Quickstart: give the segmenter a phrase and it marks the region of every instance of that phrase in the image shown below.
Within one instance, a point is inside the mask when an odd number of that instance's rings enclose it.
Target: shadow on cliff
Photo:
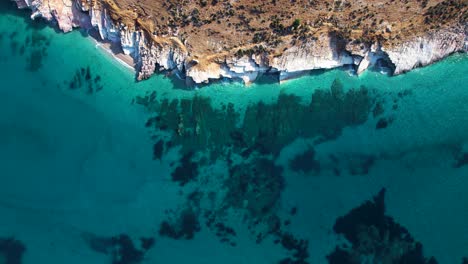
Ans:
[[[35,20],[31,19],[31,10],[27,8],[23,9],[18,9],[14,1],[0,1],[0,14],[5,15],[11,15],[19,17],[24,20],[27,25],[26,29],[35,30],[41,30],[49,26],[54,29],[55,32],[59,33],[63,33],[58,27],[56,23],[50,23],[45,20],[41,18],[36,18]]]
[[[329,45],[333,51],[333,59],[337,61],[343,62],[346,58],[346,56],[352,57],[356,56],[346,49],[346,47],[349,42],[345,37],[341,36],[336,32],[329,32]],[[388,76],[393,76],[395,71],[396,67],[387,54],[378,48],[374,55],[378,57],[375,62],[370,64],[367,70],[372,72],[376,72],[384,74]],[[344,64],[341,68],[347,71],[352,71],[353,75],[357,73],[358,65],[351,63],[349,64]],[[373,43],[364,43],[364,47],[365,52],[369,51],[369,50]],[[376,41],[380,43],[380,40]]]
[[[175,89],[188,90],[200,89],[208,86],[213,84],[220,85],[243,84],[247,86],[251,84],[244,84],[241,78],[230,78],[210,79],[208,83],[195,84],[190,78],[186,78],[181,72],[173,73],[166,71],[158,72],[155,74],[164,74],[165,78],[169,78]],[[279,72],[266,72],[268,73],[259,74],[258,78],[254,82],[254,84],[259,85],[270,85],[279,84]]]
[[[21,15],[22,17],[26,17],[27,15],[27,11],[25,10],[18,10],[15,3],[12,1],[0,1],[0,14],[5,15]]]

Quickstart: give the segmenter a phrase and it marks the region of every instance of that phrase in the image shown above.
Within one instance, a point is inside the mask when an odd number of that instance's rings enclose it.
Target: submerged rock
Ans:
[[[300,154],[290,161],[290,166],[292,170],[296,171],[300,171],[304,173],[308,173],[312,171],[316,173],[320,173],[320,164],[319,162],[315,160],[315,150],[312,148],[308,150],[301,154]]]
[[[281,260],[278,264],[308,264],[307,258],[309,257],[308,248],[308,241],[303,239],[298,239],[294,237],[291,233],[284,233],[280,235],[280,242],[284,249],[288,250],[288,251],[292,252],[292,256]]]
[[[68,85],[69,89],[73,90],[80,89],[85,89],[86,94],[91,94],[95,92],[98,92],[103,89],[103,85],[101,83],[101,77],[98,75],[96,75],[93,80],[93,76],[91,72],[90,66],[85,67],[87,68],[81,67],[82,68],[76,70],[72,80],[70,81]]]
[[[198,171],[198,165],[196,162],[192,161],[193,155],[193,153],[188,153],[184,155],[180,161],[180,165],[173,171],[171,175],[173,181],[177,182],[182,186],[193,180],[197,177]]]
[[[345,90],[338,80],[333,83],[330,90],[319,89],[314,92],[308,105],[297,95],[281,93],[273,103],[267,103],[260,102],[248,105],[243,116],[243,120],[240,120],[240,113],[235,112],[234,105],[230,103],[219,109],[212,107],[210,99],[206,97],[196,96],[191,99],[158,100],[154,98],[150,99],[151,95],[137,100],[149,110],[156,112],[157,116],[147,121],[147,127],[153,127],[157,130],[170,132],[172,145],[182,147],[182,156],[200,151],[209,153],[210,160],[215,160],[220,156],[226,155],[227,151],[231,150],[247,158],[253,153],[278,155],[282,148],[292,142],[298,137],[308,138],[321,137],[322,142],[339,137],[343,128],[362,124],[367,120],[373,104],[374,96],[370,90],[364,87]],[[221,124],[224,129],[218,129]],[[161,150],[158,144],[156,150]]]
[[[13,238],[1,238],[0,236],[0,263],[9,264],[21,264],[22,262],[23,255],[26,250],[25,246],[22,242],[17,240]]]
[[[230,168],[229,178],[224,183],[227,193],[224,202],[226,206],[237,208],[243,208],[247,209],[251,217],[257,219],[262,219],[268,216],[272,213],[280,198],[281,193],[284,188],[284,180],[282,176],[282,168],[275,165],[271,160],[260,158],[249,163],[237,165]]]
[[[467,153],[460,151],[456,156],[456,161],[454,165],[455,168],[460,168],[464,166],[468,165],[468,153]]]
[[[350,243],[351,247],[343,246],[338,246],[327,258],[330,264],[355,263],[361,263],[372,257],[373,261],[377,263],[403,263],[426,264],[436,264],[437,262],[433,257],[429,258],[424,257],[421,243],[415,241],[406,228],[395,222],[392,217],[385,215],[385,189],[383,189],[371,200],[367,201],[362,205],[351,210],[348,214],[337,219],[333,228],[335,233],[343,235],[346,239]]]
[[[388,127],[393,121],[393,119],[391,118],[380,118],[376,124],[376,128],[377,130],[382,129],[384,129]]]
[[[189,240],[194,238],[195,233],[201,230],[200,224],[198,220],[198,215],[190,208],[185,208],[181,212],[172,219],[163,221],[160,225],[159,231],[159,235],[168,237],[174,239],[185,239]]]
[[[103,254],[110,255],[112,264],[136,264],[140,263],[144,260],[144,256],[146,252],[154,245],[154,238],[141,238],[140,241],[141,242],[140,249],[135,246],[132,240],[128,235],[124,234],[112,237],[100,237],[90,233],[86,233],[82,235],[84,239],[87,243],[90,248],[95,251]]]

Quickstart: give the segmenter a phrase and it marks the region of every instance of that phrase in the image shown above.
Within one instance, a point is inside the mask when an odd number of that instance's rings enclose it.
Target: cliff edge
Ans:
[[[455,52],[468,51],[468,3],[464,0],[424,0],[410,1],[404,0],[362,1],[328,0],[303,0],[233,1],[201,0],[197,1],[179,0],[14,0],[19,8],[31,8],[33,19],[41,17],[49,21],[55,21],[62,31],[67,32],[77,27],[98,29],[101,39],[118,44],[123,52],[134,59],[138,80],[146,79],[158,71],[175,71],[186,77],[187,82],[202,83],[221,78],[240,78],[246,83],[252,82],[262,73],[278,73],[280,81],[294,77],[305,71],[352,65],[358,74],[372,67],[383,65],[391,68],[394,74],[399,74],[441,59]]]

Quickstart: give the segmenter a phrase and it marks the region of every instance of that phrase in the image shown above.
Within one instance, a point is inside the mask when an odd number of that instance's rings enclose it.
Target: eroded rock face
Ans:
[[[341,66],[347,64],[353,64],[353,59],[349,52],[345,50],[344,46],[345,42],[338,37],[331,34],[323,34],[316,40],[310,40],[300,46],[295,46],[285,51],[282,56],[273,59],[271,65],[279,71],[284,72],[294,72],[306,70],[321,69],[327,69]]]
[[[184,64],[188,56],[187,52],[173,43],[161,44],[157,44],[145,38],[145,34],[142,32],[135,32],[134,35],[139,36],[135,39],[133,47],[129,48],[134,50],[133,56],[136,61],[138,61],[138,79],[141,80],[148,78],[158,70],[166,70],[170,71],[175,69],[182,72],[184,68]]]
[[[441,59],[448,55],[458,51],[467,50],[466,44],[468,40],[463,28],[461,26],[457,28],[449,28],[443,29],[435,33],[428,33],[427,36],[414,38],[413,40],[394,47],[383,47],[382,49],[389,57],[395,66],[395,74],[400,74],[421,66],[425,66]]]
[[[90,26],[89,16],[82,12],[85,5],[81,0],[77,1],[73,0],[48,0],[46,4],[41,0],[14,0],[19,8],[29,8],[33,11],[31,17],[33,19],[41,17],[49,21],[53,20],[57,22],[58,26],[63,32],[67,32],[71,31],[75,27],[82,27],[86,28]]]
[[[56,21],[61,31],[68,32],[77,27],[89,28],[94,27],[98,29],[102,39],[116,43],[121,46],[124,53],[133,57],[136,63],[137,79],[142,80],[148,78],[157,71],[163,70],[180,72],[195,83],[207,83],[211,80],[223,78],[238,78],[247,83],[253,82],[261,73],[279,72],[280,81],[295,77],[302,72],[315,69],[328,69],[348,65],[356,65],[358,74],[375,65],[379,60],[384,59],[394,66],[394,74],[400,74],[415,68],[426,65],[443,58],[455,52],[468,50],[468,41],[466,35],[465,25],[458,24],[451,27],[445,27],[405,41],[399,44],[385,43],[380,46],[379,42],[374,44],[364,43],[348,42],[331,33],[322,33],[319,37],[306,40],[274,56],[265,51],[247,55],[217,54],[205,56],[216,59],[200,58],[190,53],[182,42],[177,37],[163,37],[138,29],[133,25],[127,25],[112,20],[105,5],[87,0],[48,0],[46,4],[45,0],[14,0],[19,8],[30,8],[32,12],[31,18],[41,17],[49,21]]]

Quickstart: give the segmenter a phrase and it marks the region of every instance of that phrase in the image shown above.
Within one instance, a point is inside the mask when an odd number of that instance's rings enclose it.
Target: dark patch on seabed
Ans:
[[[35,72],[39,70],[43,65],[43,60],[47,55],[47,50],[50,45],[51,38],[47,36],[36,30],[27,27],[23,30],[30,33],[24,39],[20,39],[21,35],[16,32],[6,32],[3,34],[9,34],[7,39],[10,43],[11,53],[15,55],[24,56],[26,59],[26,69],[29,71]]]
[[[154,116],[147,121],[146,126],[154,131],[153,157],[160,160],[172,147],[180,146],[181,159],[171,173],[172,180],[184,188],[190,182],[197,183],[204,168],[220,160],[226,161],[228,168],[228,174],[220,177],[222,193],[211,190],[205,184],[193,185],[197,189],[196,194],[188,195],[186,204],[175,210],[168,210],[166,219],[160,224],[159,235],[176,239],[191,239],[201,228],[200,223],[203,222],[210,231],[217,235],[221,242],[233,246],[237,245],[235,239],[237,231],[226,225],[229,215],[229,210],[233,209],[243,213],[245,223],[257,243],[261,243],[267,236],[271,236],[291,254],[280,263],[306,263],[309,255],[307,251],[308,240],[295,238],[293,234],[283,230],[291,223],[290,219],[281,219],[276,212],[285,183],[282,167],[275,164],[274,160],[283,148],[298,138],[316,138],[320,143],[338,138],[345,127],[359,125],[366,122],[376,102],[376,92],[363,86],[345,91],[341,83],[337,78],[329,89],[314,91],[309,104],[303,103],[303,99],[297,95],[281,93],[275,102],[269,103],[260,102],[247,106],[242,121],[232,103],[225,104],[219,109],[212,107],[210,98],[196,95],[189,99],[159,99],[155,91],[146,96],[134,98],[136,103],[144,105]],[[289,164],[295,170],[319,174],[321,170],[320,162],[314,160],[315,151],[311,147]],[[373,163],[373,157],[364,157],[363,159],[347,161],[350,170],[365,174]],[[200,208],[200,199],[211,205]],[[158,136],[161,132],[170,136]],[[199,221],[202,216],[205,221]]]
[[[320,137],[324,140],[330,140],[339,136],[344,127],[362,124],[366,121],[373,102],[373,91],[363,86],[345,91],[340,81],[336,79],[330,90],[316,90],[313,94],[309,105],[301,103],[301,97],[290,94],[280,94],[276,102],[269,104],[261,102],[247,106],[244,119],[240,121],[240,115],[234,111],[234,105],[230,103],[223,105],[221,109],[216,109],[211,106],[211,100],[207,97],[195,96],[191,99],[158,100],[155,92],[143,97],[136,98],[137,103],[145,105],[156,116],[147,121],[147,126],[159,131],[168,131],[172,133],[170,140],[172,146],[182,146],[182,154],[201,151],[209,151],[211,161],[221,156],[225,156],[228,149],[247,158],[253,153],[278,155],[282,148],[299,137],[311,138]],[[162,147],[157,147],[157,157]],[[223,129],[218,129],[222,123]]]
[[[336,233],[344,236],[351,246],[344,244],[337,247],[327,258],[330,264],[355,264],[363,263],[370,259],[375,263],[429,264],[435,264],[438,262],[432,257],[428,258],[424,257],[422,244],[414,240],[406,228],[395,222],[392,217],[385,214],[385,189],[382,189],[374,198],[353,209],[346,215],[338,218],[333,228]]]
[[[460,152],[456,154],[455,158],[455,162],[454,167],[456,168],[460,168],[468,165],[468,153],[460,151]]]
[[[261,219],[270,215],[272,210],[279,199],[284,186],[284,180],[282,176],[282,168],[273,164],[273,162],[267,159],[260,158],[250,163],[237,165],[230,168],[229,173],[229,177],[225,183],[224,186],[228,192],[224,201],[227,206],[235,208],[245,208],[250,213],[251,217]]]
[[[195,233],[200,231],[200,224],[198,219],[198,215],[190,208],[185,208],[175,217],[168,220],[164,220],[160,225],[159,234],[162,236],[166,236],[175,239],[189,239],[187,240],[193,239]]]
[[[375,118],[376,118],[381,115],[385,112],[384,106],[382,101],[377,101],[372,111],[374,119]]]
[[[198,166],[196,162],[193,162],[193,154],[194,153],[190,152],[184,155],[180,161],[180,165],[176,167],[176,169],[171,174],[173,182],[177,182],[182,186],[195,179],[198,173]]]
[[[281,219],[276,212],[285,183],[282,167],[275,164],[274,160],[283,148],[298,138],[315,139],[315,145],[336,139],[345,127],[361,125],[371,117],[375,121],[376,129],[385,129],[394,122],[399,101],[410,95],[408,91],[383,95],[363,86],[345,91],[340,81],[335,80],[329,90],[315,90],[308,105],[300,97],[292,94],[280,94],[274,103],[257,102],[246,107],[243,121],[230,102],[219,109],[212,108],[210,98],[198,96],[189,99],[159,100],[155,91],[134,101],[143,105],[154,115],[145,125],[156,132],[153,153],[155,159],[160,159],[173,147],[180,146],[181,159],[170,177],[182,187],[191,182],[197,183],[203,174],[198,175],[204,168],[220,160],[226,161],[229,171],[221,180],[224,196],[209,189],[204,184],[194,185],[198,190],[187,197],[187,203],[177,210],[167,211],[168,219],[160,224],[160,235],[178,239],[190,239],[200,230],[202,222],[219,238],[220,242],[236,247],[236,230],[226,225],[230,208],[244,213],[244,221],[257,243],[261,243],[269,235],[290,254],[278,263],[308,263],[308,240],[298,238],[286,230],[292,219]],[[384,189],[374,199],[353,210],[347,215],[337,219],[334,230],[345,237],[351,245],[339,245],[328,257],[329,263],[359,263],[371,257],[383,263],[436,263],[435,258],[424,258],[421,244],[413,239],[407,230],[385,214],[384,199]],[[372,155],[359,155],[345,156],[339,154],[330,156],[326,163],[337,176],[346,170],[352,175],[366,175],[378,158]],[[312,144],[308,149],[291,160],[289,166],[293,171],[320,174],[326,169],[318,158]],[[203,204],[215,204],[214,200],[222,202],[202,209],[199,201],[204,199],[212,202]],[[465,156],[459,154],[456,166],[462,166]],[[160,131],[169,136],[157,136]],[[199,221],[202,216],[206,221]],[[223,129],[218,129],[222,123]]]
[[[394,120],[391,118],[380,118],[376,124],[376,128],[377,130],[387,128]]]
[[[167,237],[178,240],[183,239],[189,240],[194,238],[195,234],[201,230],[201,226],[199,220],[200,213],[201,209],[200,207],[201,193],[196,191],[189,194],[186,198],[186,203],[176,210],[167,210],[166,212],[167,220],[162,221],[160,225],[159,231],[159,235]]]
[[[86,242],[91,249],[97,252],[108,255],[110,256],[112,264],[136,264],[141,263],[144,259],[145,254],[148,250],[152,248],[155,242],[154,238],[148,237],[149,238],[144,237],[140,238],[138,242],[139,246],[135,246],[134,242],[129,236],[125,234],[121,234],[117,236],[111,237],[100,237],[90,233],[86,233],[82,235]]]
[[[234,240],[237,234],[235,230],[231,227],[227,226],[223,223],[219,222],[215,224],[208,222],[207,225],[210,228],[212,228],[216,235],[220,240],[221,243],[226,243],[232,246],[236,246],[237,245],[235,241]],[[215,220],[210,219],[213,221]]]
[[[300,171],[304,173],[308,173],[312,171],[317,174],[320,172],[320,163],[316,160],[315,159],[315,151],[312,147],[303,153],[298,155],[293,159],[291,160],[290,164],[290,168],[294,171]]]
[[[397,111],[399,107],[398,104],[399,102],[412,94],[411,90],[405,90],[399,92],[395,94],[393,93],[389,93],[385,96],[381,98],[377,99],[372,111],[372,115],[377,121],[375,126],[376,130],[379,130],[387,128],[394,122],[396,117],[394,112]],[[388,111],[391,109],[393,111]]]
[[[314,148],[309,148],[309,149],[293,158],[290,162],[290,169],[296,172],[301,172],[307,175],[320,175],[329,169],[334,175],[339,176],[341,175],[342,171],[346,171],[351,175],[367,175],[377,159],[377,157],[373,155],[363,154],[341,155],[331,154],[325,160],[318,160],[315,156],[316,154]],[[326,163],[326,167],[320,163]]]
[[[374,164],[377,158],[373,155],[356,154],[351,156],[346,160],[350,175],[366,175],[368,174],[370,169]]]
[[[0,236],[0,263],[9,264],[21,264],[23,255],[26,250],[25,246],[22,242],[17,240],[13,238],[1,238]]]
[[[69,89],[73,90],[80,89],[84,88],[87,94],[92,94],[92,93],[101,91],[103,89],[103,85],[101,83],[101,79],[100,75],[94,75],[92,74],[90,66],[85,67],[87,68],[81,67],[82,68],[76,70],[72,80],[70,81],[69,81],[68,85]]]
[[[283,248],[293,254],[281,260],[280,260],[279,264],[308,264],[307,259],[309,257],[308,248],[308,240],[300,239],[295,238],[291,233],[283,233],[279,232],[277,234],[280,238],[278,241],[280,242]]]
[[[283,147],[300,137],[310,138],[319,137],[321,142],[337,138],[344,127],[358,125],[364,123],[367,119],[375,100],[375,92],[363,86],[345,91],[341,83],[337,78],[329,90],[316,90],[312,96],[310,104],[303,104],[301,97],[290,94],[280,94],[276,102],[269,104],[259,102],[248,106],[245,112],[244,119],[240,121],[240,115],[236,112],[232,103],[225,104],[219,109],[213,108],[209,97],[195,96],[190,99],[158,100],[156,92],[151,93],[144,97],[137,97],[135,102],[143,105],[156,116],[149,119],[145,126],[153,129],[157,132],[170,132],[170,138],[157,138],[153,149],[154,159],[160,159],[172,146],[182,146],[181,153],[183,157],[172,178],[183,185],[190,179],[196,179],[195,174],[188,177],[181,177],[179,172],[187,172],[191,164],[189,158],[200,151],[208,155],[208,159],[202,159],[197,163],[202,166],[221,157],[227,157],[228,154],[239,155],[246,160],[256,155],[270,155],[277,156]],[[314,170],[318,171],[320,166],[315,166]],[[223,129],[218,129],[222,123]],[[305,163],[297,159],[298,163]]]
[[[158,140],[157,143],[154,144],[153,149],[153,158],[156,159],[161,160],[162,156],[163,156],[164,148],[164,141],[162,140]]]

